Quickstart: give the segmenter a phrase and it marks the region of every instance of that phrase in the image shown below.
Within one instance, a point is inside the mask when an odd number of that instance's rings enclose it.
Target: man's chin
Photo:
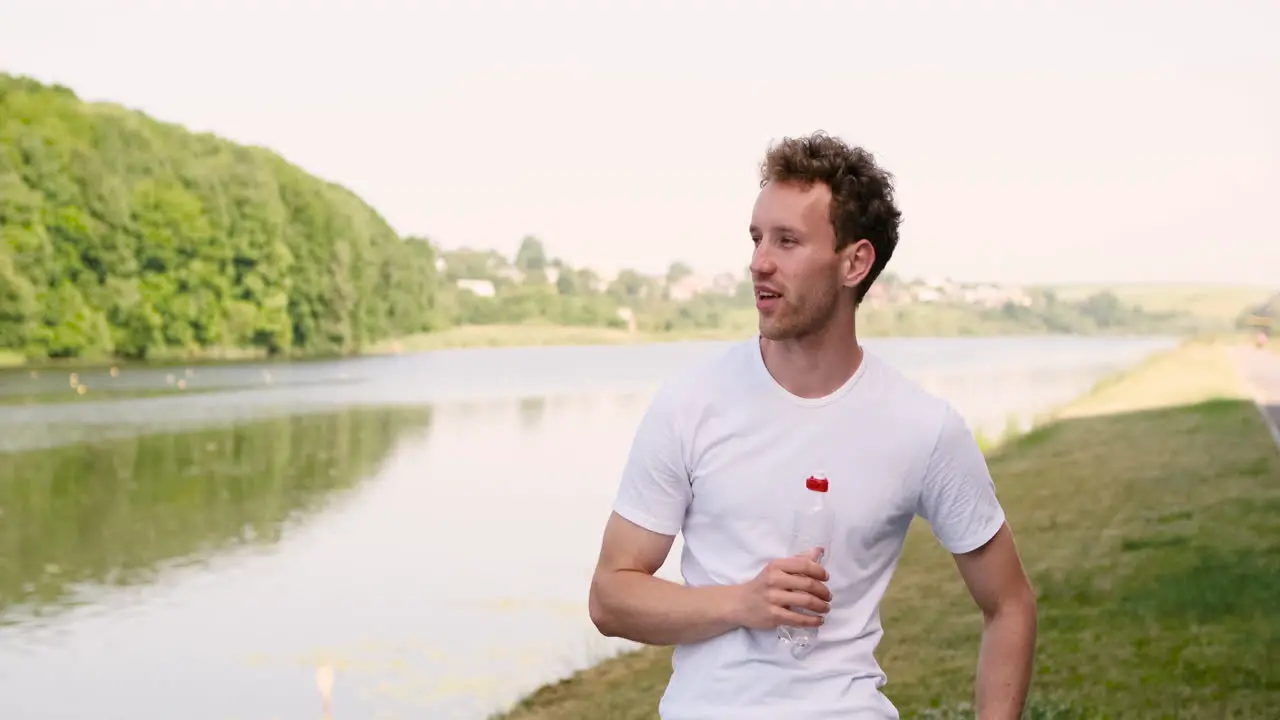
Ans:
[[[790,339],[795,335],[788,327],[766,318],[761,317],[758,326],[758,331],[761,337],[773,341],[780,341]]]

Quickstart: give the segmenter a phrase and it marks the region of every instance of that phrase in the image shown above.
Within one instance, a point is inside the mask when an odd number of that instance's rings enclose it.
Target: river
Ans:
[[[248,720],[321,718],[314,670],[323,663],[336,667],[333,718],[483,718],[540,685],[630,646],[601,638],[586,618],[586,591],[601,531],[635,425],[657,383],[725,343],[674,343],[632,346],[464,350],[336,361],[123,367],[78,371],[0,371],[0,719]],[[1099,377],[1134,364],[1175,339],[1054,338],[870,339],[866,345],[919,382],[950,399],[978,430],[999,433],[1012,418],[1029,418],[1086,391]],[[670,561],[661,574],[677,577]]]

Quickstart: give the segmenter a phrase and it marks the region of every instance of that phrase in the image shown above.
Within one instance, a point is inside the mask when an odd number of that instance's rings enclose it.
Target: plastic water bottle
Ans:
[[[833,516],[827,504],[828,481],[823,473],[818,473],[806,479],[805,485],[806,489],[804,502],[795,512],[792,536],[788,552],[792,556],[805,553],[815,548],[822,549],[818,562],[824,565],[828,555],[833,531]],[[817,640],[818,628],[781,626],[777,629],[779,642],[786,647],[794,657],[800,658],[807,654]],[[790,608],[796,612],[815,616],[819,614],[805,608]]]

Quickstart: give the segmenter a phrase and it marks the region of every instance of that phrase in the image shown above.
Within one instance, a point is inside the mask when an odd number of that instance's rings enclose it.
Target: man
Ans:
[[[964,421],[947,402],[930,395],[858,345],[854,311],[896,248],[900,213],[893,203],[891,177],[864,151],[821,133],[782,141],[766,154],[750,228],[754,250],[751,265],[759,316],[759,335],[661,387],[640,423],[606,529],[590,593],[590,615],[602,634],[675,647],[673,674],[659,708],[663,720],[763,719],[830,720],[898,718],[898,712],[881,691],[886,679],[873,654],[882,634],[878,609],[914,515],[922,516],[950,552],[985,621],[978,661],[976,700],[980,720],[1019,718],[1029,683],[1035,635],[1035,602],[982,454]],[[816,551],[787,557],[793,509],[805,500],[805,479],[820,471],[830,480],[826,501],[834,510],[835,538],[818,564]],[[778,625],[820,627],[814,647],[799,660],[777,644]],[[678,532],[684,533],[683,585],[655,578]]]

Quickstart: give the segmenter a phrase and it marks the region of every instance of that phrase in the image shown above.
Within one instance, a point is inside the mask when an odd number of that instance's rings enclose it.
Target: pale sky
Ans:
[[[1201,281],[1280,285],[1280,214],[1264,207],[1280,194],[1280,2],[900,2],[557,1],[463,2],[176,0],[0,0],[0,70],[67,85],[85,99],[117,102],[172,122],[273,149],[309,171],[349,187],[376,208],[399,232],[425,235],[444,246],[494,247],[511,254],[524,234],[537,234],[553,253],[575,264],[660,271],[677,258],[705,272],[741,269],[749,260],[748,220],[757,189],[755,165],[771,140],[821,128],[869,148],[896,176],[904,221],[901,245],[889,268],[902,274],[1003,281]]]

